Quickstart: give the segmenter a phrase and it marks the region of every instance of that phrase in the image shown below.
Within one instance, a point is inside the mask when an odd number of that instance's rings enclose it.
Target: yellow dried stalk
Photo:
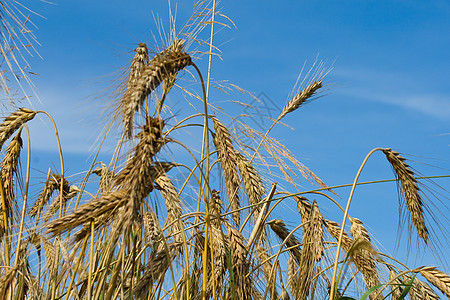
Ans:
[[[278,294],[276,288],[276,278],[275,276],[271,274],[272,268],[272,264],[267,253],[265,249],[258,245],[256,249],[263,268],[263,272],[267,282],[267,288],[269,291],[270,295],[270,299],[278,299]]]
[[[428,230],[425,224],[425,221],[423,208],[424,204],[419,192],[420,192],[414,173],[406,162],[406,159],[402,157],[399,153],[389,148],[386,148],[382,150],[393,169],[397,177],[400,181],[400,186],[406,201],[407,210],[410,212],[412,222],[416,228],[418,237],[423,239],[426,243],[428,239]]]
[[[238,227],[240,223],[240,211],[237,211],[240,207],[238,192],[240,181],[237,168],[237,160],[230,133],[226,127],[216,118],[212,118],[214,125],[215,132],[214,143],[218,152],[218,156],[225,179],[225,183],[228,194],[231,210],[236,212],[233,213],[233,218]]]

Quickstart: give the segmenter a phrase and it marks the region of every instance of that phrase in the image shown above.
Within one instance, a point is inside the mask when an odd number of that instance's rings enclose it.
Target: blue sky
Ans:
[[[280,109],[286,104],[303,64],[310,67],[317,56],[334,67],[325,80],[330,84],[325,96],[307,105],[284,119],[289,128],[278,125],[271,134],[286,144],[299,159],[330,185],[351,183],[365,155],[374,147],[389,147],[403,153],[412,160],[411,165],[425,175],[450,174],[449,150],[450,134],[450,59],[448,53],[450,46],[450,4],[446,1],[234,1],[220,2],[221,11],[234,21],[235,27],[221,29],[215,36],[215,44],[220,46],[221,59],[213,59],[213,80],[227,80],[257,95],[263,94]],[[109,85],[114,76],[106,76],[127,65],[133,55],[132,51],[140,41],[155,45],[152,33],[157,34],[154,16],[158,14],[167,30],[169,9],[166,1],[112,1],[59,0],[54,4],[32,1],[23,3],[46,18],[32,17],[39,29],[36,34],[41,45],[38,49],[41,56],[29,59],[33,72],[40,74],[33,78],[41,101],[32,100],[34,107],[44,109],[53,115],[59,127],[69,174],[84,170],[95,138],[99,133],[99,104],[106,99],[95,100],[95,94]],[[398,208],[395,184],[381,184],[358,188],[350,213],[363,220],[389,251],[393,251]],[[49,123],[43,119],[32,123],[35,168],[45,168],[52,158],[57,166],[54,137],[50,132]],[[361,181],[393,178],[393,173],[382,155],[377,153],[369,162],[361,177]],[[191,16],[193,3],[189,0],[178,3],[172,1],[172,12],[177,8],[177,29]],[[214,92],[211,101],[221,102],[236,99]],[[444,188],[450,189],[449,178],[435,181]],[[345,202],[349,190],[340,190],[341,203]],[[204,56],[198,63],[206,75],[206,60]],[[249,97],[242,97],[239,101],[252,101]],[[421,256],[413,264],[420,265]],[[108,147],[112,148],[115,143],[112,139]],[[448,209],[441,212],[448,216]],[[240,111],[231,111],[236,116]]]

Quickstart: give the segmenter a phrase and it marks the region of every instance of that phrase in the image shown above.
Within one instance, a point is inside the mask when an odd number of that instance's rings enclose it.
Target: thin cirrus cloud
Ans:
[[[333,72],[337,79],[338,84],[343,85],[336,92],[344,96],[348,96],[362,100],[366,100],[380,102],[393,105],[418,112],[445,121],[450,121],[450,96],[437,88],[430,92],[429,84],[425,83],[423,77],[419,78],[399,72],[388,71],[370,71],[348,70],[334,70]]]

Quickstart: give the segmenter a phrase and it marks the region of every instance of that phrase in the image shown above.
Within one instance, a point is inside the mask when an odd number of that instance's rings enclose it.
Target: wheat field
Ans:
[[[410,265],[387,252],[376,240],[360,216],[352,214],[351,204],[363,196],[354,192],[362,186],[396,181],[399,193],[392,196],[390,209],[401,212],[397,223],[407,231],[411,248],[425,249],[439,256],[448,245],[448,240],[440,240],[449,224],[444,212],[435,211],[434,202],[446,203],[445,192],[430,194],[427,186],[434,178],[419,174],[405,155],[387,146],[370,150],[355,173],[354,181],[340,186],[330,186],[299,160],[276,135],[274,128],[282,127],[287,115],[301,115],[304,105],[324,96],[332,87],[329,77],[333,67],[317,60],[309,69],[301,73],[295,91],[266,129],[254,128],[234,117],[214,100],[211,64],[218,50],[213,38],[224,21],[233,22],[219,12],[215,1],[200,1],[195,4],[192,16],[181,29],[170,28],[166,41],[160,45],[152,45],[146,40],[136,44],[128,65],[104,101],[107,119],[105,131],[113,133],[99,136],[99,141],[111,139],[116,147],[106,161],[98,159],[105,150],[100,145],[89,159],[91,166],[80,174],[68,174],[57,125],[46,111],[26,107],[4,108],[9,111],[0,125],[0,146],[2,150],[0,193],[1,199],[0,232],[0,294],[3,299],[271,299],[376,299],[445,299],[450,297],[450,277],[445,271],[445,256],[433,265]],[[59,155],[55,164],[41,171],[42,177],[37,180],[29,175],[33,168],[30,128],[41,119],[50,120]],[[358,180],[373,155],[380,155],[393,170],[391,178],[362,183]],[[252,95],[234,84],[223,84],[215,90],[240,93],[244,98]],[[178,96],[184,108],[169,106]],[[2,51],[6,59],[12,59],[14,45],[11,51]],[[331,211],[336,212],[338,219],[328,217]],[[2,4],[1,11],[6,12],[11,8]],[[303,189],[303,181],[312,188]]]

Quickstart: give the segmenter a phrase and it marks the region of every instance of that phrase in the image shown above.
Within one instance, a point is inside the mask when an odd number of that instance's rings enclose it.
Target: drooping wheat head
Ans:
[[[0,150],[3,145],[10,136],[18,129],[24,124],[34,118],[37,112],[27,108],[21,108],[5,118],[4,122],[0,126]]]
[[[428,284],[422,281],[416,277],[412,283],[412,286],[409,291],[409,295],[411,299],[412,300],[437,300],[441,298],[433,291],[433,290]],[[407,275],[405,275],[406,281],[408,284],[411,280],[411,276]]]
[[[186,67],[192,64],[191,57],[183,50],[184,42],[182,39],[174,39],[171,45],[165,50],[157,54],[150,60],[146,66],[142,66],[142,59],[137,63],[140,68],[138,73],[132,68],[133,76],[130,75],[129,85],[125,92],[120,105],[123,117],[124,131],[127,138],[131,138],[132,136],[135,112],[141,108],[146,98],[165,80],[173,76]],[[141,59],[144,57],[137,52],[136,56]],[[137,48],[143,50],[142,46]],[[136,76],[139,72],[139,77]]]
[[[290,253],[292,254],[296,261],[299,266],[301,262],[301,254],[300,243],[294,235],[290,235],[288,238],[289,233],[290,233],[285,224],[282,220],[276,219],[275,219],[268,222],[267,223],[275,234],[277,235],[280,240],[284,242],[285,240],[285,247],[289,249]]]
[[[60,188],[61,190],[61,176],[57,174],[50,172],[43,190],[38,198],[34,204],[29,211],[29,215],[32,217],[36,217],[40,213],[51,198],[54,192],[58,190],[61,194]],[[67,197],[70,192],[70,185],[68,181],[64,177],[63,182],[63,189],[62,193],[63,195],[63,199],[67,198]],[[54,204],[59,206],[59,201],[60,200],[55,200],[58,204]],[[71,191],[74,192],[74,190]]]
[[[363,276],[366,286],[369,289],[374,286],[380,284],[380,281],[375,263],[372,257],[368,257],[362,254],[360,250],[353,251],[354,241],[344,232],[342,239],[342,247],[347,254],[351,250],[351,259],[355,265],[358,271],[360,271]],[[334,221],[324,220],[325,224],[328,231],[332,237],[338,241],[340,233],[340,225]],[[382,299],[382,296],[374,293],[369,295],[370,299]]]
[[[415,227],[419,238],[423,239],[426,244],[428,237],[428,230],[425,224],[424,212],[423,207],[424,205],[417,182],[414,176],[414,173],[406,162],[406,159],[402,157],[399,153],[389,148],[384,148],[383,152],[391,165],[397,177],[400,181],[400,185],[406,204],[407,209],[411,215],[411,220]]]

